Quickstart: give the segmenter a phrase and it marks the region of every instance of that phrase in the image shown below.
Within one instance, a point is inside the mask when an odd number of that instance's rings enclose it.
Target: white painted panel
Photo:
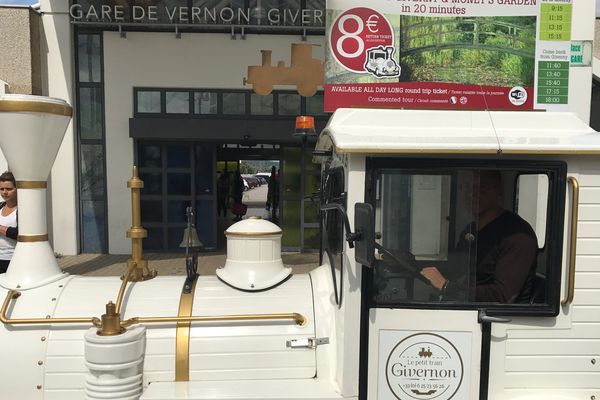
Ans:
[[[575,289],[600,289],[600,272],[577,272],[575,279]]]
[[[172,371],[174,377],[175,354],[174,352],[169,355],[154,355],[150,356],[146,355],[144,362],[144,373],[149,372],[164,372],[170,370],[170,368],[165,368],[165,366],[173,366]]]
[[[588,254],[592,255],[596,255],[600,254],[600,239],[590,238],[585,238],[579,239],[578,237],[577,244],[577,255],[581,254],[584,255]]]
[[[579,221],[577,229],[577,234],[578,238],[600,238],[600,222],[596,221]]]
[[[54,340],[55,332],[52,332],[50,338],[47,349],[47,356],[51,357],[54,356],[76,356],[83,355],[84,351],[83,334],[81,336],[81,340],[77,341],[77,340],[70,341]]]
[[[580,190],[580,196],[579,201],[580,205],[583,204],[600,204],[600,187],[582,187]]]
[[[581,187],[600,187],[600,170],[592,169],[582,169],[578,178]]]
[[[579,221],[600,221],[600,205],[587,205],[583,204],[585,205],[580,205],[579,210]]]
[[[534,389],[537,388],[541,389],[556,388],[569,388],[578,389],[584,387],[589,387],[600,380],[600,374],[597,373],[561,372],[559,373],[508,373],[506,379],[506,388],[521,388],[525,387]],[[571,396],[566,398],[572,398]]]
[[[214,336],[214,337],[201,336],[194,334],[191,340],[191,344],[195,347],[203,349],[203,354],[220,354],[226,352],[232,353],[237,352],[243,353],[258,352],[271,352],[286,349],[285,338],[282,342],[280,335],[268,336],[264,335],[258,336],[250,336],[244,337],[244,340],[234,341],[227,337]]]
[[[44,400],[80,400],[84,398],[84,390],[45,390],[44,395]]]
[[[538,329],[534,330],[528,330],[524,329],[520,330],[508,330],[509,339],[536,339],[540,340],[549,339],[593,339],[600,338],[600,324],[591,323],[593,324],[573,323],[572,328],[570,329],[555,329],[549,328],[542,330]]]
[[[574,304],[583,306],[587,305],[592,306],[597,305],[595,306],[600,306],[600,290],[596,289],[578,289],[575,293]],[[597,336],[600,338],[600,335]]]
[[[573,308],[573,322],[600,322],[600,307],[594,306],[579,306],[575,305]]]
[[[512,389],[507,389],[501,398],[502,399],[542,400],[552,399],[571,400],[590,399],[598,394],[598,390],[594,388],[576,388],[564,389],[547,387],[541,389],[529,390],[524,388]]]
[[[296,400],[355,400],[357,397],[342,397],[329,380],[317,379],[240,381],[226,382],[219,381],[203,382],[164,382],[151,384],[143,394],[140,400],[206,400],[210,399],[249,400],[276,400],[292,398]]]
[[[46,359],[45,366],[46,373],[59,372],[79,372],[85,369],[85,360],[83,354],[78,357],[49,357]]]
[[[78,373],[46,373],[44,377],[44,386],[48,389],[80,389],[84,388],[85,384],[85,375],[80,372]]]
[[[314,375],[314,352],[310,349],[299,349],[276,352],[256,352],[248,351],[242,355],[238,354],[228,354],[224,353],[208,354],[200,351],[204,349],[201,349],[196,346],[190,346],[190,369],[198,372],[216,370],[223,370],[234,369],[239,370],[261,368],[261,367],[274,370],[279,369],[309,367],[313,366],[312,370]]]
[[[600,367],[590,363],[591,357],[586,355],[577,357],[551,356],[544,357],[538,356],[510,356],[506,357],[505,368],[507,372],[529,372],[533,371],[546,372],[600,372]]]
[[[516,339],[507,341],[506,348],[506,355],[567,355],[579,355],[600,354],[600,340],[587,339],[577,340],[560,339],[556,340],[550,339],[541,341],[536,339]],[[600,309],[596,307],[596,312],[600,315]]]
[[[175,374],[174,367],[172,371],[164,372],[166,371],[158,372],[154,372],[150,371],[148,372],[144,371],[144,375],[143,378],[145,387],[152,382],[171,382],[175,381]],[[174,359],[173,364],[174,366]]]
[[[267,377],[274,380],[287,379],[294,379],[311,378],[315,376],[315,370],[312,368],[268,368],[254,367],[252,368],[220,370],[197,371],[190,368],[190,380],[197,381],[223,380],[222,376],[234,376],[238,380],[251,380],[264,379]]]
[[[600,271],[600,256],[592,255],[578,255],[576,259],[576,270],[579,272]]]

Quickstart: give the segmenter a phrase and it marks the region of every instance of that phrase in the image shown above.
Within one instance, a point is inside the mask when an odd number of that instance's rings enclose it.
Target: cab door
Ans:
[[[562,190],[560,165],[537,163],[511,162],[461,161],[378,159],[367,161],[366,201],[373,207],[375,233],[375,259],[370,268],[365,268],[363,321],[362,328],[362,356],[366,362],[361,374],[362,394],[365,399],[487,400],[490,368],[491,326],[495,323],[509,323],[512,316],[525,315],[541,317],[556,315],[558,297],[538,296],[539,290],[530,286],[530,277],[543,274],[550,278],[543,281],[545,286],[560,275],[560,261],[532,241],[535,251],[520,289],[506,301],[486,297],[481,285],[494,283],[494,275],[481,266],[487,260],[481,221],[485,184],[482,177],[492,170],[500,186],[495,200],[500,211],[519,219],[534,218],[522,223],[542,228],[545,235],[549,235],[558,241],[562,226],[545,223],[550,214],[535,213],[536,206],[525,207],[524,196],[553,198],[552,192],[558,201]],[[422,269],[433,267],[453,286],[453,290],[438,288],[422,275]],[[517,187],[522,174],[533,174],[536,185]],[[547,177],[545,185],[538,185],[539,177]],[[531,215],[520,218],[519,213]]]
[[[443,171],[423,171],[382,167],[372,174],[371,202],[375,211],[375,228],[378,248],[375,265],[368,275],[368,384],[367,399],[477,399],[479,390],[480,360],[482,337],[477,310],[460,310],[458,304],[466,299],[466,293],[460,298],[452,299],[450,308],[439,292],[433,289],[419,273],[420,266],[436,265],[444,274],[469,278],[473,242],[465,241],[466,245],[458,249],[453,245],[471,223],[473,214],[471,196],[473,174]],[[464,188],[455,186],[459,179]]]

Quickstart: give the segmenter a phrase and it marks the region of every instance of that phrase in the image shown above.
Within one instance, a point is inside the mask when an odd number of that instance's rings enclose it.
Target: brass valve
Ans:
[[[112,336],[120,334],[124,332],[125,328],[121,326],[120,314],[116,312],[116,305],[110,300],[106,305],[106,313],[101,316],[101,325],[99,330],[98,328],[97,334],[101,336]]]

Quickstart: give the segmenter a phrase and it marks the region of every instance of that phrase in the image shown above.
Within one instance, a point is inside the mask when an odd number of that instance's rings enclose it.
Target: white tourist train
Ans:
[[[133,240],[133,254],[123,277],[84,277],[61,272],[48,241],[46,222],[46,181],[72,111],[64,101],[32,96],[0,96],[0,145],[19,184],[19,240],[7,273],[0,276],[0,355],[0,399],[204,399],[328,400],[333,399],[560,399],[587,400],[600,399],[600,201],[600,136],[570,113],[339,109],[321,134],[314,155],[323,164],[320,195],[322,231],[321,265],[308,274],[293,275],[281,262],[281,229],[268,221],[245,219],[227,229],[227,263],[213,276],[185,276],[154,276],[142,258],[141,242],[146,233],[139,222],[139,190],[144,186],[135,174],[128,184],[132,191],[133,222],[127,236]],[[477,213],[481,177],[491,170],[501,187],[497,205],[527,221],[537,236],[536,268],[527,272],[527,292],[491,301],[477,297],[478,272],[477,244],[480,230],[469,230]],[[425,280],[421,270],[434,267],[451,281],[462,281],[465,286],[451,295]]]

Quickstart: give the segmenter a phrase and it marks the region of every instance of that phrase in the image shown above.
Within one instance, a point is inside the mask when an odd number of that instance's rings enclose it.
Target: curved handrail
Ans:
[[[568,181],[572,188],[571,203],[570,239],[569,248],[569,268],[568,281],[567,294],[565,299],[561,301],[561,305],[570,305],[573,301],[574,297],[576,264],[577,238],[578,211],[579,205],[579,194],[580,186],[578,180],[574,177],[568,177]]]

